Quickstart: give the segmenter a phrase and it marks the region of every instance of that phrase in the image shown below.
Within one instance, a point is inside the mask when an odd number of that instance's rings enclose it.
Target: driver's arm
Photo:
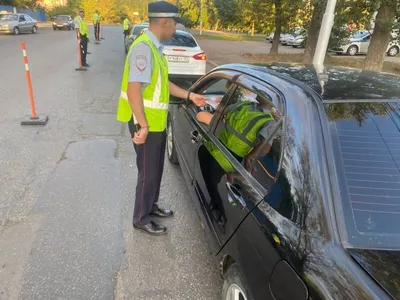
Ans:
[[[213,116],[213,114],[209,112],[205,111],[204,111],[197,113],[196,117],[198,121],[199,121],[207,125],[209,125],[211,123]]]

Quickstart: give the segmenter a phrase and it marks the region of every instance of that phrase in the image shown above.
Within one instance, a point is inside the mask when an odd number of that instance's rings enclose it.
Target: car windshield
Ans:
[[[176,46],[193,48],[197,47],[197,44],[193,37],[188,34],[181,34],[177,33],[173,35],[173,37],[168,41],[162,41],[163,45],[168,46]]]
[[[18,16],[14,14],[4,14],[6,15],[2,15],[0,20],[5,21],[16,21],[18,20]]]
[[[56,19],[62,21],[69,21],[70,19],[70,17],[66,16],[57,16]]]
[[[141,31],[143,29],[147,27],[148,26],[134,26],[133,31],[132,29],[132,34],[134,35],[138,35]]]
[[[346,234],[342,236],[346,244],[357,248],[377,248],[400,249],[400,110],[400,102],[394,102],[387,100],[387,102],[376,102],[335,103],[325,104],[325,110],[328,118],[333,147],[343,215],[338,216],[338,224],[344,224]]]
[[[358,33],[354,33],[352,36],[352,38],[357,39],[363,38],[364,37],[370,33],[366,32],[356,32]]]

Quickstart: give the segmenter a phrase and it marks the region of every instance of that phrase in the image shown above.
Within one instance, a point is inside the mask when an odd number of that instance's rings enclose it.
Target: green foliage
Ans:
[[[0,0],[0,5],[8,5],[17,7],[22,8],[29,8],[31,9],[40,8],[40,4],[39,1],[35,0]]]
[[[68,6],[56,6],[47,12],[48,19],[49,18],[59,15],[66,15],[75,16],[76,14],[76,10]]]

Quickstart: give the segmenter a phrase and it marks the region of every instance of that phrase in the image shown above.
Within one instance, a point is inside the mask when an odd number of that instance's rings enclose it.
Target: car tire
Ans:
[[[299,47],[295,45],[291,46],[294,48],[298,48]]]
[[[14,27],[13,32],[14,35],[19,35],[20,31],[18,27]]]
[[[53,30],[56,30],[57,28],[53,26]]]
[[[173,164],[178,164],[178,158],[174,141],[173,130],[173,128],[170,115],[168,115],[167,124],[167,139],[166,143],[167,143],[166,147],[167,149],[167,154],[169,161]]]
[[[242,300],[240,299],[249,300],[254,300],[250,294],[249,289],[242,276],[240,272],[239,268],[237,264],[232,264],[224,275],[224,282],[222,290],[222,300]]]
[[[357,46],[355,45],[351,45],[347,50],[347,54],[351,56],[355,56],[358,52],[359,50]]]
[[[393,46],[387,51],[387,55],[392,57],[396,56],[399,52],[399,47],[397,46]]]
[[[38,29],[36,28],[38,27],[34,26],[32,28],[32,33],[35,34],[36,34]]]

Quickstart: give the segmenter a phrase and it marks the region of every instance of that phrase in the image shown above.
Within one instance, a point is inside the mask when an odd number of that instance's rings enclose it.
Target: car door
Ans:
[[[371,35],[368,35],[364,37],[360,42],[360,53],[365,53],[363,54],[367,53],[368,49],[368,48],[370,44]]]
[[[26,21],[24,15],[19,15],[18,26],[20,30],[21,33],[23,33],[27,32],[27,28]]]
[[[171,115],[174,132],[174,136],[176,148],[183,160],[184,166],[180,166],[185,168],[193,181],[195,169],[194,165],[196,152],[198,147],[198,141],[200,141],[204,135],[204,130],[208,130],[205,128],[200,128],[199,124],[196,118],[197,113],[207,109],[211,110],[211,106],[208,106],[201,108],[196,107],[192,102],[185,102],[185,103],[174,108]],[[205,94],[209,97],[224,97],[227,91],[226,84],[232,78],[232,74],[229,72],[214,72],[205,77],[192,88],[193,91],[201,94]],[[182,86],[181,82],[176,84]]]
[[[241,75],[238,80],[239,84],[233,86],[231,92],[225,100],[218,114],[213,117],[213,128],[202,141],[198,151],[198,155],[195,166],[197,186],[202,190],[203,201],[206,205],[207,211],[220,246],[222,246],[227,242],[239,225],[259,201],[261,201],[266,192],[262,185],[258,182],[246,168],[246,163],[250,155],[256,147],[249,147],[242,153],[236,148],[237,139],[230,143],[226,141],[233,136],[229,135],[231,124],[228,120],[235,112],[231,112],[234,107],[245,102],[250,103],[258,112],[258,116],[251,119],[246,118],[240,130],[252,129],[259,120],[266,119],[268,114],[259,108],[269,99],[278,97],[273,92],[265,93],[266,88],[261,82],[254,78],[250,79],[247,75]],[[261,131],[256,133],[258,146],[261,146],[261,140],[258,136]],[[269,122],[265,121],[263,128],[266,128]],[[241,119],[241,115],[236,115],[237,120]],[[225,164],[229,160],[229,167]]]

